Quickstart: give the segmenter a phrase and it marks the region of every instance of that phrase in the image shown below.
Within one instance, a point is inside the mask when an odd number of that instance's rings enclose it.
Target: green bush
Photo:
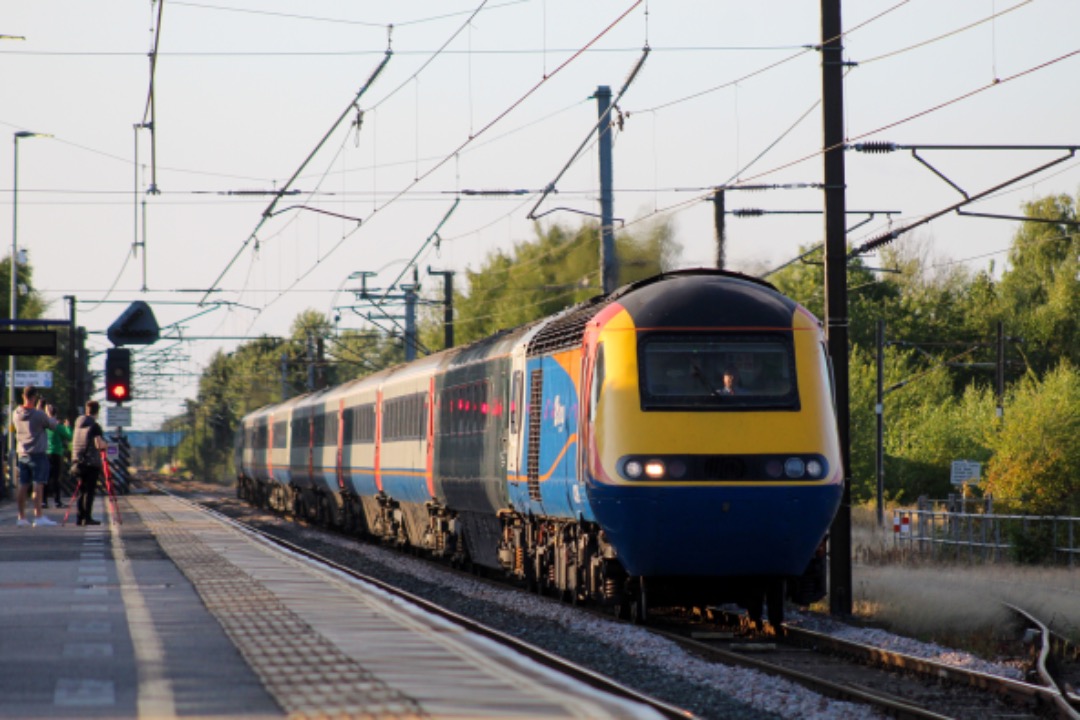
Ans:
[[[1010,545],[1009,552],[1011,559],[1018,564],[1029,565],[1039,565],[1051,563],[1054,556],[1055,540],[1052,525],[1046,523],[1016,524],[1007,531]]]

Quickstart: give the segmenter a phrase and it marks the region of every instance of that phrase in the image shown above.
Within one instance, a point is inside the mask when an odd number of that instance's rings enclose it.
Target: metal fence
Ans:
[[[1007,560],[1052,563],[1074,567],[1080,564],[1080,517],[993,514],[991,498],[973,500],[956,497],[945,500],[931,500],[920,497],[917,509],[893,510],[893,544],[897,549],[941,560],[967,560],[973,562],[998,562]]]

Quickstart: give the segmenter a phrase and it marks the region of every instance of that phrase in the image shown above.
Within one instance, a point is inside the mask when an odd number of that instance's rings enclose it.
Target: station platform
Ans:
[[[76,527],[74,510],[63,527],[63,508],[45,511],[57,526],[18,527],[14,501],[0,502],[0,718],[590,718],[658,718],[651,708],[615,697],[558,674],[517,653],[467,632],[354,579],[320,567],[163,494],[120,496],[115,510],[99,496],[95,508],[101,526]]]

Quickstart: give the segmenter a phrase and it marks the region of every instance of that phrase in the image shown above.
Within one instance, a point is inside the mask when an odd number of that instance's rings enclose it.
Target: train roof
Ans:
[[[612,294],[612,300],[620,303],[630,314],[638,328],[659,327],[790,327],[798,303],[782,294],[772,285],[762,280],[738,273],[703,269],[668,273],[626,287]]]

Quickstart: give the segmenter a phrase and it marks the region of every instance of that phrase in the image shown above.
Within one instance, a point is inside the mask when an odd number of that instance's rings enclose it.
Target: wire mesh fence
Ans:
[[[971,562],[998,562],[1009,561],[1034,564],[1044,563],[1075,567],[1080,565],[1080,517],[1003,514],[993,513],[992,498],[973,500],[957,496],[944,500],[919,499],[916,509],[893,510],[893,546],[906,554],[914,554],[937,560],[965,560]]]

